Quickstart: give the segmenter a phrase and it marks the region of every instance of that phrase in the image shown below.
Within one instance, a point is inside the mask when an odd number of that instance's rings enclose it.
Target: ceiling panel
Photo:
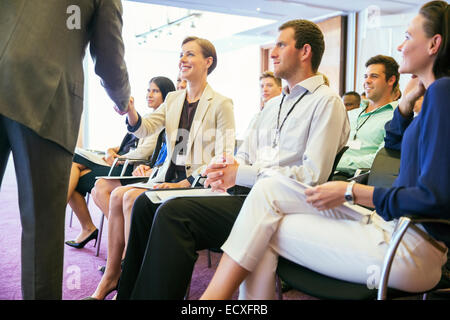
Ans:
[[[142,2],[207,11],[273,19],[280,21],[284,21],[295,18],[301,18],[313,20],[317,20],[332,15],[342,13],[360,11],[372,6],[377,6],[380,10],[382,14],[392,14],[417,10],[419,6],[427,2],[423,0],[341,0],[337,1],[323,0],[131,0]]]
[[[214,28],[199,25],[195,32],[200,36],[216,40],[215,44],[225,48],[235,48],[245,44],[249,44],[253,41],[263,43],[276,38],[278,28],[281,23],[293,19],[307,19],[317,22],[336,15],[365,10],[371,6],[377,7],[381,14],[394,14],[417,11],[421,4],[428,2],[424,0],[341,0],[337,1],[323,0],[127,0],[127,1],[160,5],[164,6],[189,9],[195,11],[206,11],[216,13],[267,19],[271,20],[262,24],[253,19],[244,20],[249,25],[244,27],[235,22],[230,15],[227,22],[217,18],[217,21],[212,23]],[[147,13],[144,19],[139,19],[144,26],[136,34],[147,31],[160,25],[166,24],[170,19],[166,15],[158,17]],[[219,37],[219,33],[226,33],[226,31],[234,35]],[[202,32],[213,32],[213,34],[199,34]],[[241,32],[235,29],[241,27]],[[149,7],[148,11],[153,10]]]

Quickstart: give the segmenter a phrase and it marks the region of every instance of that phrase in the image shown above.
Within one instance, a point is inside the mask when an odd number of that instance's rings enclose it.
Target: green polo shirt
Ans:
[[[360,108],[354,109],[348,112],[351,131],[349,137],[349,143],[354,137],[356,132],[356,139],[361,142],[361,146],[359,150],[350,148],[344,153],[337,167],[337,170],[348,174],[353,175],[358,168],[370,168],[377,152],[384,146],[385,129],[384,129],[386,122],[392,119],[394,110],[398,106],[398,101],[394,101],[367,113],[364,112],[368,106],[368,100],[362,100]]]

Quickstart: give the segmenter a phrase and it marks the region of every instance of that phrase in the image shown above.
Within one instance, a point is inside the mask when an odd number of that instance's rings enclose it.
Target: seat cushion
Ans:
[[[340,280],[326,276],[292,262],[280,256],[279,258],[277,273],[280,278],[295,289],[309,295],[322,299],[345,300],[372,300],[377,298],[378,289],[369,289],[365,284],[361,284]],[[421,293],[410,293],[392,289],[388,289],[388,298],[393,298],[413,296],[419,295]],[[441,282],[438,287],[442,286],[445,287],[445,284]]]

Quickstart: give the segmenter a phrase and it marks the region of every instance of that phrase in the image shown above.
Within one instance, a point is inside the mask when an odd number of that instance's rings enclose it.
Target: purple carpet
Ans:
[[[21,229],[17,195],[17,186],[12,159],[10,159],[0,191],[0,248],[0,300],[21,300],[20,247]],[[99,257],[95,257],[96,249],[93,241],[86,245],[84,249],[79,250],[65,246],[64,264],[63,295],[63,300],[76,300],[81,299],[93,293],[102,275],[98,270],[99,266],[106,264],[107,248],[107,224],[105,220]],[[221,255],[212,252],[212,268],[208,268],[206,251],[201,251],[195,267],[191,284],[189,299],[198,299],[206,288],[214,272]],[[66,221],[65,236],[66,240],[75,238],[80,231],[80,227],[77,218],[73,217],[72,228],[69,224],[71,211],[69,205],[66,210]],[[91,200],[89,206],[94,223],[98,225],[101,217],[101,212]],[[292,290],[284,294],[284,299],[313,299],[308,296]],[[115,294],[111,294],[106,299],[111,299]],[[237,293],[233,296],[236,300]]]

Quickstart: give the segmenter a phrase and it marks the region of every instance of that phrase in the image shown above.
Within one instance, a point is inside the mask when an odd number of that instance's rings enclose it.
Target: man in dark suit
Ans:
[[[123,59],[124,49],[122,38],[122,8],[120,0],[2,0],[0,4],[0,184],[3,177],[10,152],[12,149],[19,191],[19,200],[22,228],[22,290],[24,299],[62,299],[63,248],[64,238],[64,216],[72,155],[77,139],[83,104],[83,84],[84,80],[82,62],[87,44],[90,43],[90,51],[95,64],[96,73],[102,78],[102,84],[118,109],[127,110],[130,93],[130,88],[126,66]]]

